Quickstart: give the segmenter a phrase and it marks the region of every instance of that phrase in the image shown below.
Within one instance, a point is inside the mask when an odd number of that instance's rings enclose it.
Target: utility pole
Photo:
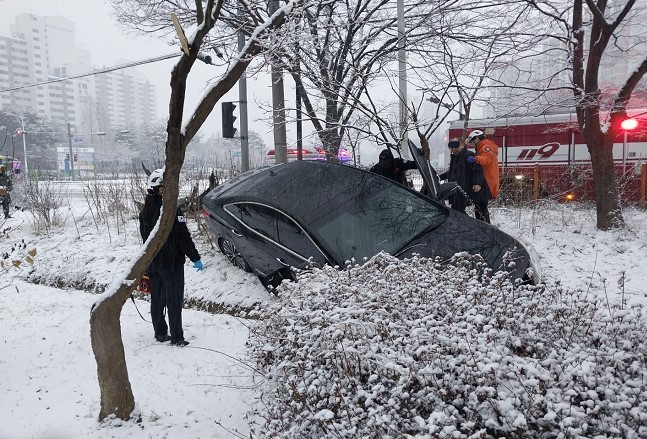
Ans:
[[[399,48],[398,53],[399,77],[400,118],[400,133],[402,140],[400,152],[405,158],[409,158],[407,124],[408,115],[407,104],[407,84],[406,61],[406,40],[405,31],[404,8],[404,0],[397,0],[397,13]]]
[[[238,80],[239,86],[240,120],[241,152],[241,168],[242,172],[248,171],[250,168],[249,145],[248,124],[247,92],[246,75],[244,71]],[[238,48],[240,54],[245,47],[245,36],[241,28],[238,33]],[[239,13],[242,17],[243,12],[242,7],[239,7]]]
[[[303,156],[303,141],[302,118],[302,102],[300,84],[296,84],[295,91],[296,89],[296,123],[297,145],[297,160],[302,160]],[[296,60],[297,76],[300,82],[300,60],[299,45],[297,44],[295,48],[296,50]]]
[[[24,118],[25,117],[21,116],[22,133],[23,147],[24,162],[25,170],[25,174],[27,181],[29,178],[29,172],[27,160],[26,141],[26,135],[24,123]]]
[[[68,121],[67,125],[68,129],[69,152],[69,161],[71,173],[71,180],[74,181],[74,157],[73,155],[72,140],[71,125]]]
[[[275,163],[287,163],[287,142],[286,125],[284,88],[282,72],[276,62],[271,62],[271,69],[272,91],[273,113]],[[270,16],[277,11],[279,3],[278,0],[269,0],[268,8]]]

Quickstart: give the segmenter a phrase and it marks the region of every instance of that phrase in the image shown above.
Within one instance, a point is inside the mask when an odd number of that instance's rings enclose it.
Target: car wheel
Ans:
[[[278,270],[269,276],[260,278],[261,282],[268,290],[273,291],[281,284],[283,280],[288,279],[293,281],[295,280],[288,268]]]
[[[233,265],[237,267],[242,269],[247,272],[251,272],[252,271],[251,267],[233,243],[223,238],[218,241],[218,245],[221,251]]]

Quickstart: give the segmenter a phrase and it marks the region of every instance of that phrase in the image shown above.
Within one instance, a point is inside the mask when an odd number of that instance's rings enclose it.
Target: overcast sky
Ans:
[[[93,65],[97,67],[120,65],[127,61],[139,61],[179,51],[179,47],[170,46],[161,39],[127,33],[119,27],[111,16],[111,9],[107,1],[99,0],[0,0],[0,33],[8,34],[10,25],[14,23],[15,16],[21,13],[30,13],[41,16],[60,15],[75,23],[77,43],[77,47],[85,47],[91,51]],[[248,78],[249,129],[261,133],[267,146],[272,146],[273,140],[270,125],[259,119],[265,116],[255,103],[259,101],[271,102],[270,78]],[[171,59],[142,66],[135,68],[156,85],[157,103],[156,113],[159,118],[167,118],[170,92],[169,80],[171,71],[176,59]],[[197,62],[189,78],[185,115],[190,114],[200,98],[209,79],[216,77],[222,72],[219,68]],[[218,103],[212,115],[203,126],[201,133],[206,137],[221,131],[219,112],[220,107]],[[224,97],[223,101],[238,101],[238,87],[234,86],[230,92]],[[286,99],[294,95],[291,90],[286,90]]]

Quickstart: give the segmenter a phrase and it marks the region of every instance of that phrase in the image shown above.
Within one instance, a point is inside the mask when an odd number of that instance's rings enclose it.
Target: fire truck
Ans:
[[[516,117],[492,119],[474,119],[468,121],[467,134],[474,129],[480,129],[499,146],[499,162],[503,197],[511,199],[544,198],[548,197],[569,200],[594,200],[594,190],[589,151],[578,126],[576,114],[553,114],[533,117]],[[623,201],[644,203],[645,197],[647,150],[647,110],[637,110],[628,113],[629,117],[618,130],[613,148],[613,156]],[[464,119],[449,123],[448,139],[461,138],[464,133]]]

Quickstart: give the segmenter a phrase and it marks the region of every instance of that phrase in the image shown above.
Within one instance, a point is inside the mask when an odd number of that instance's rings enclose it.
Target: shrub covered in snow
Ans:
[[[505,273],[491,273],[477,256],[457,255],[447,267],[423,258],[402,261],[382,253],[361,267],[355,266],[343,271],[327,268],[302,274],[298,283],[283,284],[267,319],[258,323],[251,340],[253,355],[268,379],[256,408],[256,436],[272,438],[361,438],[614,437],[647,437],[647,322],[641,309],[612,308],[588,298],[586,294],[513,284]]]

